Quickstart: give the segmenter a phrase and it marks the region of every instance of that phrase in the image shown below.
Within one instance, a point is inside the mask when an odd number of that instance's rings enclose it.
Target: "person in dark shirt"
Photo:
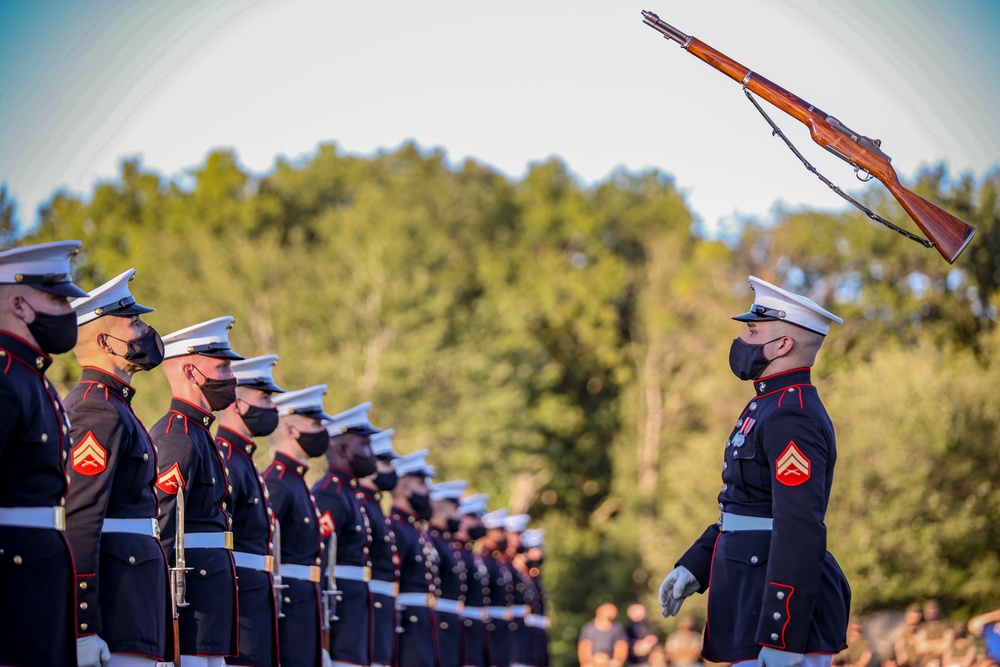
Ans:
[[[646,609],[642,604],[634,603],[627,608],[626,614],[630,622],[625,628],[629,644],[629,665],[648,665],[650,652],[658,644],[658,639],[653,630],[646,620]]]
[[[612,603],[604,603],[597,608],[595,618],[583,626],[578,643],[578,657],[581,667],[591,667],[597,664],[606,664],[610,667],[621,667],[627,661],[629,648],[627,635],[622,625],[616,622],[617,610]]]

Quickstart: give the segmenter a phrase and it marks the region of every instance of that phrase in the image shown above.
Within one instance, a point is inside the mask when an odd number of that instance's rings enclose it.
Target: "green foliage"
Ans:
[[[722,443],[749,390],[728,373],[725,354],[741,327],[727,319],[750,301],[748,273],[806,292],[848,320],[833,331],[816,368],[816,380],[838,427],[840,458],[828,521],[830,546],[853,581],[856,613],[934,595],[950,610],[978,608],[1000,592],[998,465],[993,450],[1000,419],[994,392],[1000,378],[1000,337],[995,326],[1000,280],[999,174],[951,183],[942,168],[924,173],[916,190],[979,226],[979,235],[956,266],[853,213],[789,212],[772,226],[745,225],[737,248],[701,237],[671,178],[659,172],[617,172],[596,187],[582,187],[558,159],[536,164],[516,183],[471,160],[452,168],[443,153],[410,145],[366,159],[344,155],[328,144],[301,165],[281,162],[264,178],[244,172],[232,152],[216,152],[191,174],[191,188],[182,188],[127,160],[118,179],[97,186],[88,201],[59,194],[44,208],[40,227],[27,242],[79,237],[78,282],[89,289],[134,266],[138,272],[133,288],[140,301],[158,307],[146,319],[163,334],[226,313],[236,317],[232,346],[248,356],[278,352],[277,380],[288,389],[328,383],[327,408],[335,412],[371,399],[375,423],[396,428],[399,451],[429,447],[441,476],[466,478],[500,504],[531,513],[548,531],[546,578],[552,602],[554,665],[573,665],[578,630],[601,601],[654,603],[657,584],[687,546],[715,519]],[[160,372],[137,376],[136,411],[149,425],[166,410],[170,390]],[[80,373],[71,355],[63,355],[50,373],[65,392]],[[892,198],[875,188],[864,195],[868,205],[894,219],[902,218]],[[13,204],[0,188],[0,244],[12,240]],[[695,596],[687,611],[704,614],[704,596]]]

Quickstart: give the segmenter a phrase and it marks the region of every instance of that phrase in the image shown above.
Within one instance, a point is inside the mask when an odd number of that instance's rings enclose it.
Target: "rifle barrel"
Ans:
[[[658,31],[667,38],[677,42],[682,46],[686,46],[690,38],[689,36],[677,29],[661,20],[655,13],[643,9],[642,14],[644,23]]]

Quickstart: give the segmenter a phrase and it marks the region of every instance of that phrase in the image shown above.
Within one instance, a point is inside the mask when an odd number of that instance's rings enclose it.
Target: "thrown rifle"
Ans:
[[[858,208],[870,218],[927,247],[934,247],[950,263],[954,262],[975,235],[976,228],[920,197],[902,185],[890,163],[892,159],[880,149],[880,140],[868,138],[846,127],[838,120],[695,38],[685,34],[664,22],[654,12],[642,11],[643,22],[680,45],[690,53],[741,84],[748,98],[771,126],[774,134],[779,136],[807,168],[838,194]],[[750,93],[755,94],[807,126],[815,143],[852,165],[859,179],[865,181],[876,178],[885,186],[926,236],[922,238],[884,219],[848,195],[821,174],[808,162],[764,111]]]
[[[173,628],[174,632],[175,666],[180,667],[181,661],[180,626],[179,628],[180,609],[190,605],[186,600],[186,573],[192,569],[186,566],[185,545],[185,512],[184,489],[181,485],[176,492],[176,526],[174,542],[175,552],[175,562],[173,567],[169,568],[171,589]]]

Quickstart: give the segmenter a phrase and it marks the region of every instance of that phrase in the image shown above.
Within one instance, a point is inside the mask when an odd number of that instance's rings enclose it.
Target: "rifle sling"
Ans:
[[[902,228],[880,216],[846,193],[835,184],[819,172],[801,153],[767,114],[754,98],[744,84],[743,90],[749,100],[772,128],[772,136],[779,136],[793,153],[803,164],[807,170],[814,174],[834,192],[864,213],[867,217],[928,248],[934,247],[934,243],[907,230]]]

